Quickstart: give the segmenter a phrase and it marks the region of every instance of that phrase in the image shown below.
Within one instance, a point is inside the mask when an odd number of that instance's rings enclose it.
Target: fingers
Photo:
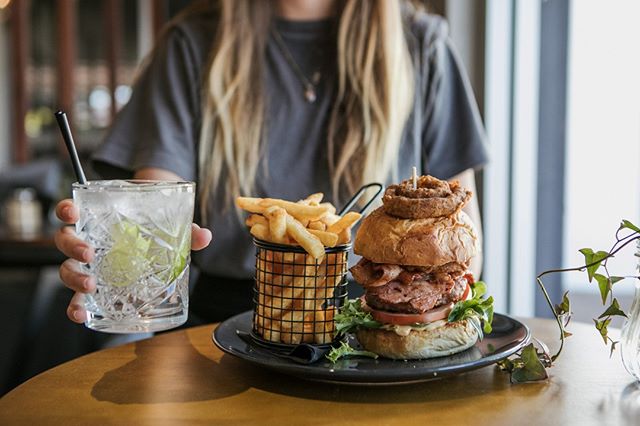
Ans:
[[[78,323],[82,323],[86,321],[86,311],[84,307],[84,295],[81,293],[75,293],[71,300],[67,309],[67,315],[71,321]]]
[[[192,224],[192,250],[201,250],[207,247],[210,243],[212,239],[212,234],[210,230],[206,228],[201,228],[196,224]]]
[[[83,293],[92,292],[95,288],[95,278],[89,275],[87,275],[81,272],[77,261],[68,258],[60,267],[59,272],[60,278],[67,287],[77,292]]]
[[[74,224],[78,221],[79,217],[79,212],[78,208],[74,205],[73,200],[69,199],[65,199],[56,204],[56,216],[63,222],[69,224]]]
[[[76,237],[74,230],[70,227],[63,227],[57,231],[54,237],[57,248],[67,256],[72,258],[63,262],[60,268],[59,273],[61,279],[66,286],[76,292],[72,298],[67,309],[67,315],[71,321],[78,323],[83,323],[86,319],[86,312],[84,308],[84,293],[90,292],[95,289],[95,280],[93,277],[80,273],[77,261],[84,262],[89,262],[93,259],[94,253],[92,248],[85,242]],[[63,222],[69,224],[75,224],[79,218],[79,211],[71,199],[66,199],[59,202],[56,207],[56,215]]]
[[[68,257],[84,263],[88,263],[93,259],[94,253],[93,249],[85,242],[77,237],[74,231],[71,227],[61,227],[56,233],[54,237],[55,243],[57,248]]]

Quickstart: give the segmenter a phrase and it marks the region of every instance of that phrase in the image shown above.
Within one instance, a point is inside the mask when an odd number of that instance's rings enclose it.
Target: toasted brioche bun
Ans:
[[[361,329],[357,331],[356,336],[363,348],[384,357],[394,359],[424,359],[451,355],[465,350],[474,345],[478,338],[477,330],[466,320],[444,324],[443,326],[428,330],[413,330],[406,336],[401,336],[392,331],[377,329]]]
[[[358,229],[354,242],[354,252],[376,263],[382,263],[417,266],[439,266],[452,262],[456,262],[466,265],[478,253],[478,240],[476,232],[470,219],[465,213],[461,211],[450,217],[415,219],[402,219],[385,214],[384,208],[378,208],[365,218]]]

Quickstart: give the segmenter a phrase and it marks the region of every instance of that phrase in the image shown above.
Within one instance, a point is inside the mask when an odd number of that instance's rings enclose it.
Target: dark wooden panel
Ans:
[[[57,64],[57,87],[58,107],[66,112],[69,118],[71,127],[73,126],[74,84],[74,74],[76,54],[76,0],[58,0],[56,9],[57,13],[56,27],[58,47]],[[59,147],[62,152],[66,152],[62,139],[59,138]]]
[[[446,0],[423,0],[423,2],[427,8],[429,12],[443,16],[446,16]]]
[[[13,152],[13,162],[20,164],[25,163],[29,160],[30,152],[26,135],[24,123],[28,105],[28,93],[26,85],[26,79],[29,44],[28,33],[27,29],[28,25],[28,17],[30,5],[30,0],[16,0],[12,2],[10,22],[11,30],[11,56],[12,94],[11,98],[13,114],[12,126]]]
[[[152,16],[153,28],[154,36],[157,38],[161,31],[167,19],[167,5],[165,0],[152,0]]]
[[[106,47],[106,57],[109,74],[109,89],[111,96],[111,119],[116,115],[116,105],[115,92],[118,81],[118,61],[122,46],[122,13],[120,0],[103,0],[104,8],[105,37]]]

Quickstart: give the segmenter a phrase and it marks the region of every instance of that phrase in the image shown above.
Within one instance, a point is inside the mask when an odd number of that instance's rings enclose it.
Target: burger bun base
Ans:
[[[401,336],[393,331],[378,329],[361,329],[357,331],[356,337],[363,348],[384,357],[392,359],[423,359],[447,356],[464,351],[474,345],[478,338],[478,332],[468,320],[458,321],[459,322],[447,323],[440,327],[428,330],[413,330],[406,336]]]

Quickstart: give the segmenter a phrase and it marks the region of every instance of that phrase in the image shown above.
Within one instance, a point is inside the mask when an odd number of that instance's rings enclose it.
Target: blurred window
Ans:
[[[581,265],[584,259],[577,249],[588,247],[598,250],[609,250],[614,242],[614,235],[621,219],[627,219],[637,224],[640,222],[640,77],[640,56],[637,51],[640,40],[640,2],[633,0],[612,0],[604,3],[596,0],[582,0],[570,2],[570,17],[567,107],[567,129],[564,236],[564,262],[567,267]],[[610,272],[615,275],[632,274],[637,260],[633,257],[633,250],[625,250],[610,261]],[[564,274],[563,280],[564,287],[572,291],[598,293],[596,285],[587,286],[584,274]],[[624,282],[615,293],[630,293],[633,287]]]

